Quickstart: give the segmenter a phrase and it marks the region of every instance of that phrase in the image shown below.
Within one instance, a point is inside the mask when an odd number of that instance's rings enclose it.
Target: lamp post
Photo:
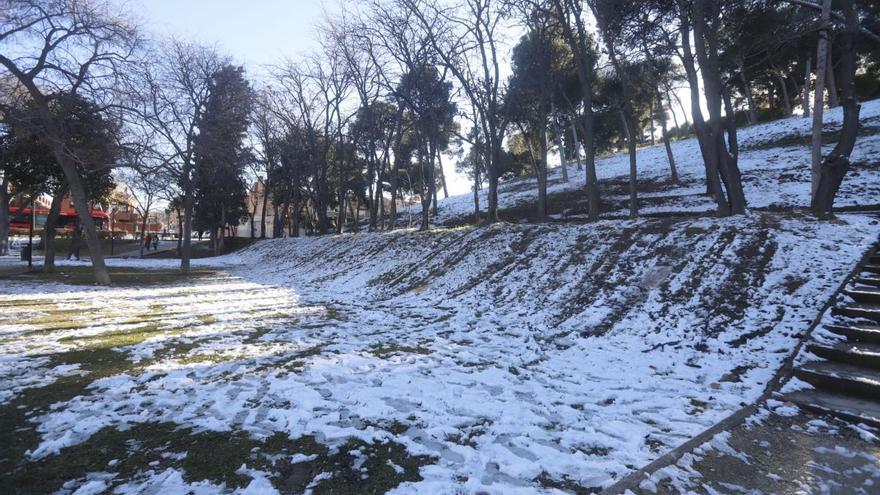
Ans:
[[[115,244],[114,223],[115,216],[116,210],[114,203],[110,202],[110,230],[111,252],[111,256],[114,255]]]
[[[33,236],[35,224],[35,196],[33,195],[31,205],[31,220],[29,226],[29,240],[28,244],[29,248],[28,257],[28,265],[29,269],[32,269],[33,263]]]

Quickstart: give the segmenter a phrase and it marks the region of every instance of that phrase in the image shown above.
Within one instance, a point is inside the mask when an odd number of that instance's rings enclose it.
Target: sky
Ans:
[[[142,24],[145,31],[160,36],[168,36],[217,46],[220,51],[233,57],[235,63],[244,65],[251,77],[260,78],[267,66],[302,57],[318,49],[316,26],[328,15],[341,11],[341,0],[113,0],[121,5]],[[444,164],[450,194],[467,193],[471,186],[466,177],[455,172],[452,157],[445,157]],[[689,96],[685,90],[678,93],[685,105],[689,105]],[[681,121],[683,117],[674,104],[673,109]]]
[[[287,58],[295,58],[317,48],[314,26],[320,22],[326,11],[333,12],[339,8],[337,3],[331,1],[311,0],[117,0],[142,22],[145,30],[161,35],[168,35],[192,41],[214,44],[252,72],[258,72],[261,66],[278,63]]]
[[[296,59],[318,49],[316,26],[329,14],[341,10],[339,1],[302,0],[114,0],[125,7],[141,24],[147,33],[216,45],[220,51],[233,57],[235,63],[243,65],[251,76],[259,77],[268,65],[278,64],[289,58]],[[450,194],[467,193],[471,186],[466,177],[455,172],[452,159],[446,158],[444,164]]]

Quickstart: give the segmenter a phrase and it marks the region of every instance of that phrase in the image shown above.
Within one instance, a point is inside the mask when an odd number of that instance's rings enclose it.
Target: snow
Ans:
[[[200,431],[245,431],[260,439],[279,431],[294,439],[309,435],[333,449],[352,438],[401,444],[410,455],[429,455],[435,460],[420,469],[422,480],[400,484],[393,493],[561,493],[536,481],[542,477],[594,488],[606,487],[714,424],[757,397],[879,231],[876,218],[847,213],[834,222],[818,222],[804,215],[754,212],[738,218],[604,220],[586,225],[507,225],[261,241],[234,255],[194,261],[194,266],[218,271],[194,282],[132,288],[105,288],[0,280],[0,297],[7,302],[34,300],[81,312],[69,318],[81,326],[37,333],[26,307],[10,308],[0,321],[0,403],[80,369],[74,366],[48,369],[45,354],[79,348],[90,338],[140,326],[133,315],[158,323],[160,330],[142,342],[121,347],[137,370],[92,381],[88,391],[31,418],[41,437],[29,459],[41,459],[81,443],[105,426],[124,427],[147,422],[171,422]],[[175,468],[149,471],[115,486],[116,493],[222,493],[227,487],[206,481],[189,484]],[[801,148],[743,153],[744,175],[778,177],[809,153]],[[803,205],[808,184],[800,179],[780,194],[770,179],[746,181],[751,206]],[[880,184],[866,172],[845,184],[842,203],[862,205]],[[807,122],[792,119],[742,131],[743,143],[807,127]],[[245,466],[239,470],[253,479],[239,493],[272,493],[271,474]],[[692,162],[694,142],[675,143],[683,176],[697,179],[701,172]],[[174,260],[112,259],[110,265],[155,269],[176,267]],[[664,163],[650,158],[662,148],[642,150],[645,179],[661,177]],[[445,219],[466,211],[452,198],[442,203]],[[604,179],[617,173],[617,157],[599,162]],[[528,196],[528,192],[503,194],[502,204],[512,204]],[[80,482],[78,490],[102,489],[103,479]],[[871,101],[863,110],[865,117],[878,115],[880,105]],[[308,462],[314,458],[292,452],[290,462]],[[864,138],[857,153],[880,144]],[[724,449],[723,436],[706,448]],[[311,481],[313,487],[333,473],[324,473]],[[182,344],[187,344],[186,353],[167,352]],[[404,469],[388,460],[395,473]]]
[[[811,152],[808,144],[766,148],[776,140],[792,135],[801,136],[804,143],[809,143],[812,120],[794,116],[789,118],[738,129],[740,151],[739,163],[747,202],[752,209],[784,209],[809,206],[810,189],[804,185],[809,183]],[[669,180],[669,170],[665,149],[661,143],[638,151],[638,183],[655,183],[662,190],[639,194],[641,215],[677,212],[705,213],[714,211],[714,203],[705,194],[705,170],[697,141],[692,138],[671,143],[681,182],[681,186],[659,185]],[[835,203],[835,207],[853,207],[880,204],[880,168],[876,162],[880,152],[880,134],[875,130],[873,134],[859,137],[851,158],[853,163],[868,162],[866,166],[854,167],[845,178]],[[596,158],[597,176],[601,182],[617,181],[618,188],[599,187],[604,200],[615,202],[615,209],[603,215],[622,217],[627,215],[628,194],[619,184],[629,173],[628,154],[621,153]],[[534,178],[523,178],[502,183],[499,188],[499,208],[503,209],[536,202],[537,194]],[[434,221],[441,225],[473,216],[473,193],[467,193],[443,199],[438,202],[439,214]],[[557,167],[549,171],[548,194],[576,191],[584,186],[584,172],[571,162],[568,167],[569,182],[563,182],[561,169]],[[877,127],[880,123],[880,99],[861,103],[861,125]],[[842,107],[825,110],[824,125],[825,132],[838,131],[842,123]],[[480,193],[481,211],[486,212],[488,191],[484,188]],[[822,148],[827,155],[834,144]]]

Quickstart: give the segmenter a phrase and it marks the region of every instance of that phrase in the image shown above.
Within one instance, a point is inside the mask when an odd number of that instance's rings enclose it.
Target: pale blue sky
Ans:
[[[295,58],[316,48],[315,26],[323,18],[325,10],[336,11],[339,7],[337,1],[307,0],[116,0],[130,8],[131,14],[141,21],[145,29],[160,35],[171,35],[179,38],[216,45],[225,53],[234,57],[236,62],[243,64],[252,72],[258,72],[261,65],[280,63],[287,57]]]

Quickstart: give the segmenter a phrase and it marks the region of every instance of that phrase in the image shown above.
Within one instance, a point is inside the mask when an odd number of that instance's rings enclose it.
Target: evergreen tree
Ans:
[[[247,218],[246,198],[247,192],[244,176],[245,167],[252,156],[244,146],[253,96],[242,67],[227,65],[215,73],[209,86],[210,95],[199,122],[199,133],[194,146],[194,178],[197,228],[209,230],[213,233],[212,240],[216,253],[221,251],[226,228],[238,225],[242,218]]]

